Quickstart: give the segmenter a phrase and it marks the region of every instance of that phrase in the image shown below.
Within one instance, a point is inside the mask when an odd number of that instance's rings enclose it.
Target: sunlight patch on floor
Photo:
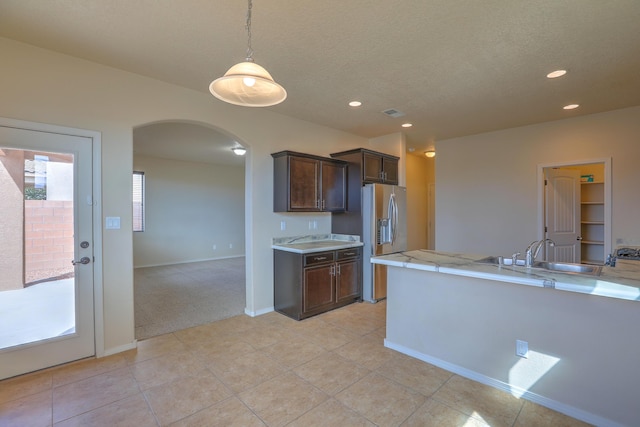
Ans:
[[[535,384],[555,366],[561,359],[535,351],[529,350],[528,354],[528,358],[522,358],[510,369],[508,383],[516,386],[511,389],[511,394],[519,398]]]
[[[477,427],[478,423],[478,421],[480,421],[487,425],[491,424],[483,418],[480,414],[475,411],[471,414],[471,417],[461,426],[464,427]]]
[[[75,332],[75,297],[74,278],[40,283],[23,289],[0,292],[0,345],[0,349],[11,347],[56,337]]]

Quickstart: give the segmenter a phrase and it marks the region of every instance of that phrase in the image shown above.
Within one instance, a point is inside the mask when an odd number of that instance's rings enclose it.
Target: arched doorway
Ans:
[[[134,214],[133,248],[134,264],[134,304],[137,339],[142,339],[229,317],[243,313],[246,299],[245,258],[245,158],[232,153],[232,148],[242,146],[231,136],[206,124],[180,121],[163,121],[136,127],[133,133],[133,161],[138,193],[134,208],[144,221],[134,221],[138,215]]]

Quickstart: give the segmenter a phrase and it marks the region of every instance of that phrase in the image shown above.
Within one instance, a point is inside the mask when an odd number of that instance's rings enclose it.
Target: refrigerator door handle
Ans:
[[[399,217],[398,208],[397,202],[394,195],[393,202],[394,206],[393,227],[392,234],[393,232],[392,239],[393,244],[395,244],[397,235],[398,217]]]
[[[393,213],[394,195],[392,192],[389,196],[389,204],[387,207],[387,218],[389,218],[389,244],[390,242],[393,246],[393,231],[394,227],[393,218]]]
[[[397,207],[395,199],[395,195],[396,194],[392,193],[389,198],[388,212],[389,224],[389,235],[390,243],[393,245],[395,241],[396,233],[397,218],[396,213]]]

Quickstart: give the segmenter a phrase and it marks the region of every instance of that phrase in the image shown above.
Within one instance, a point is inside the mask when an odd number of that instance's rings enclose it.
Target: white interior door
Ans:
[[[94,329],[92,155],[92,138],[0,126],[0,214],[4,220],[0,223],[0,379],[95,355]]]
[[[545,168],[546,185],[545,190],[545,213],[546,237],[551,239],[555,242],[555,246],[551,247],[547,257],[549,261],[579,263],[581,258],[580,197],[580,171],[574,169],[556,168]]]

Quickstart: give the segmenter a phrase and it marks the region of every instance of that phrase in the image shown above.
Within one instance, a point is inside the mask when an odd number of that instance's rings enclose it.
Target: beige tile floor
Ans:
[[[85,360],[0,382],[0,426],[7,426],[222,426],[463,426],[583,426],[581,422],[383,347],[385,306],[383,302],[376,304],[355,304],[299,322],[276,313],[251,318],[243,315],[140,341],[137,349],[105,358]]]

